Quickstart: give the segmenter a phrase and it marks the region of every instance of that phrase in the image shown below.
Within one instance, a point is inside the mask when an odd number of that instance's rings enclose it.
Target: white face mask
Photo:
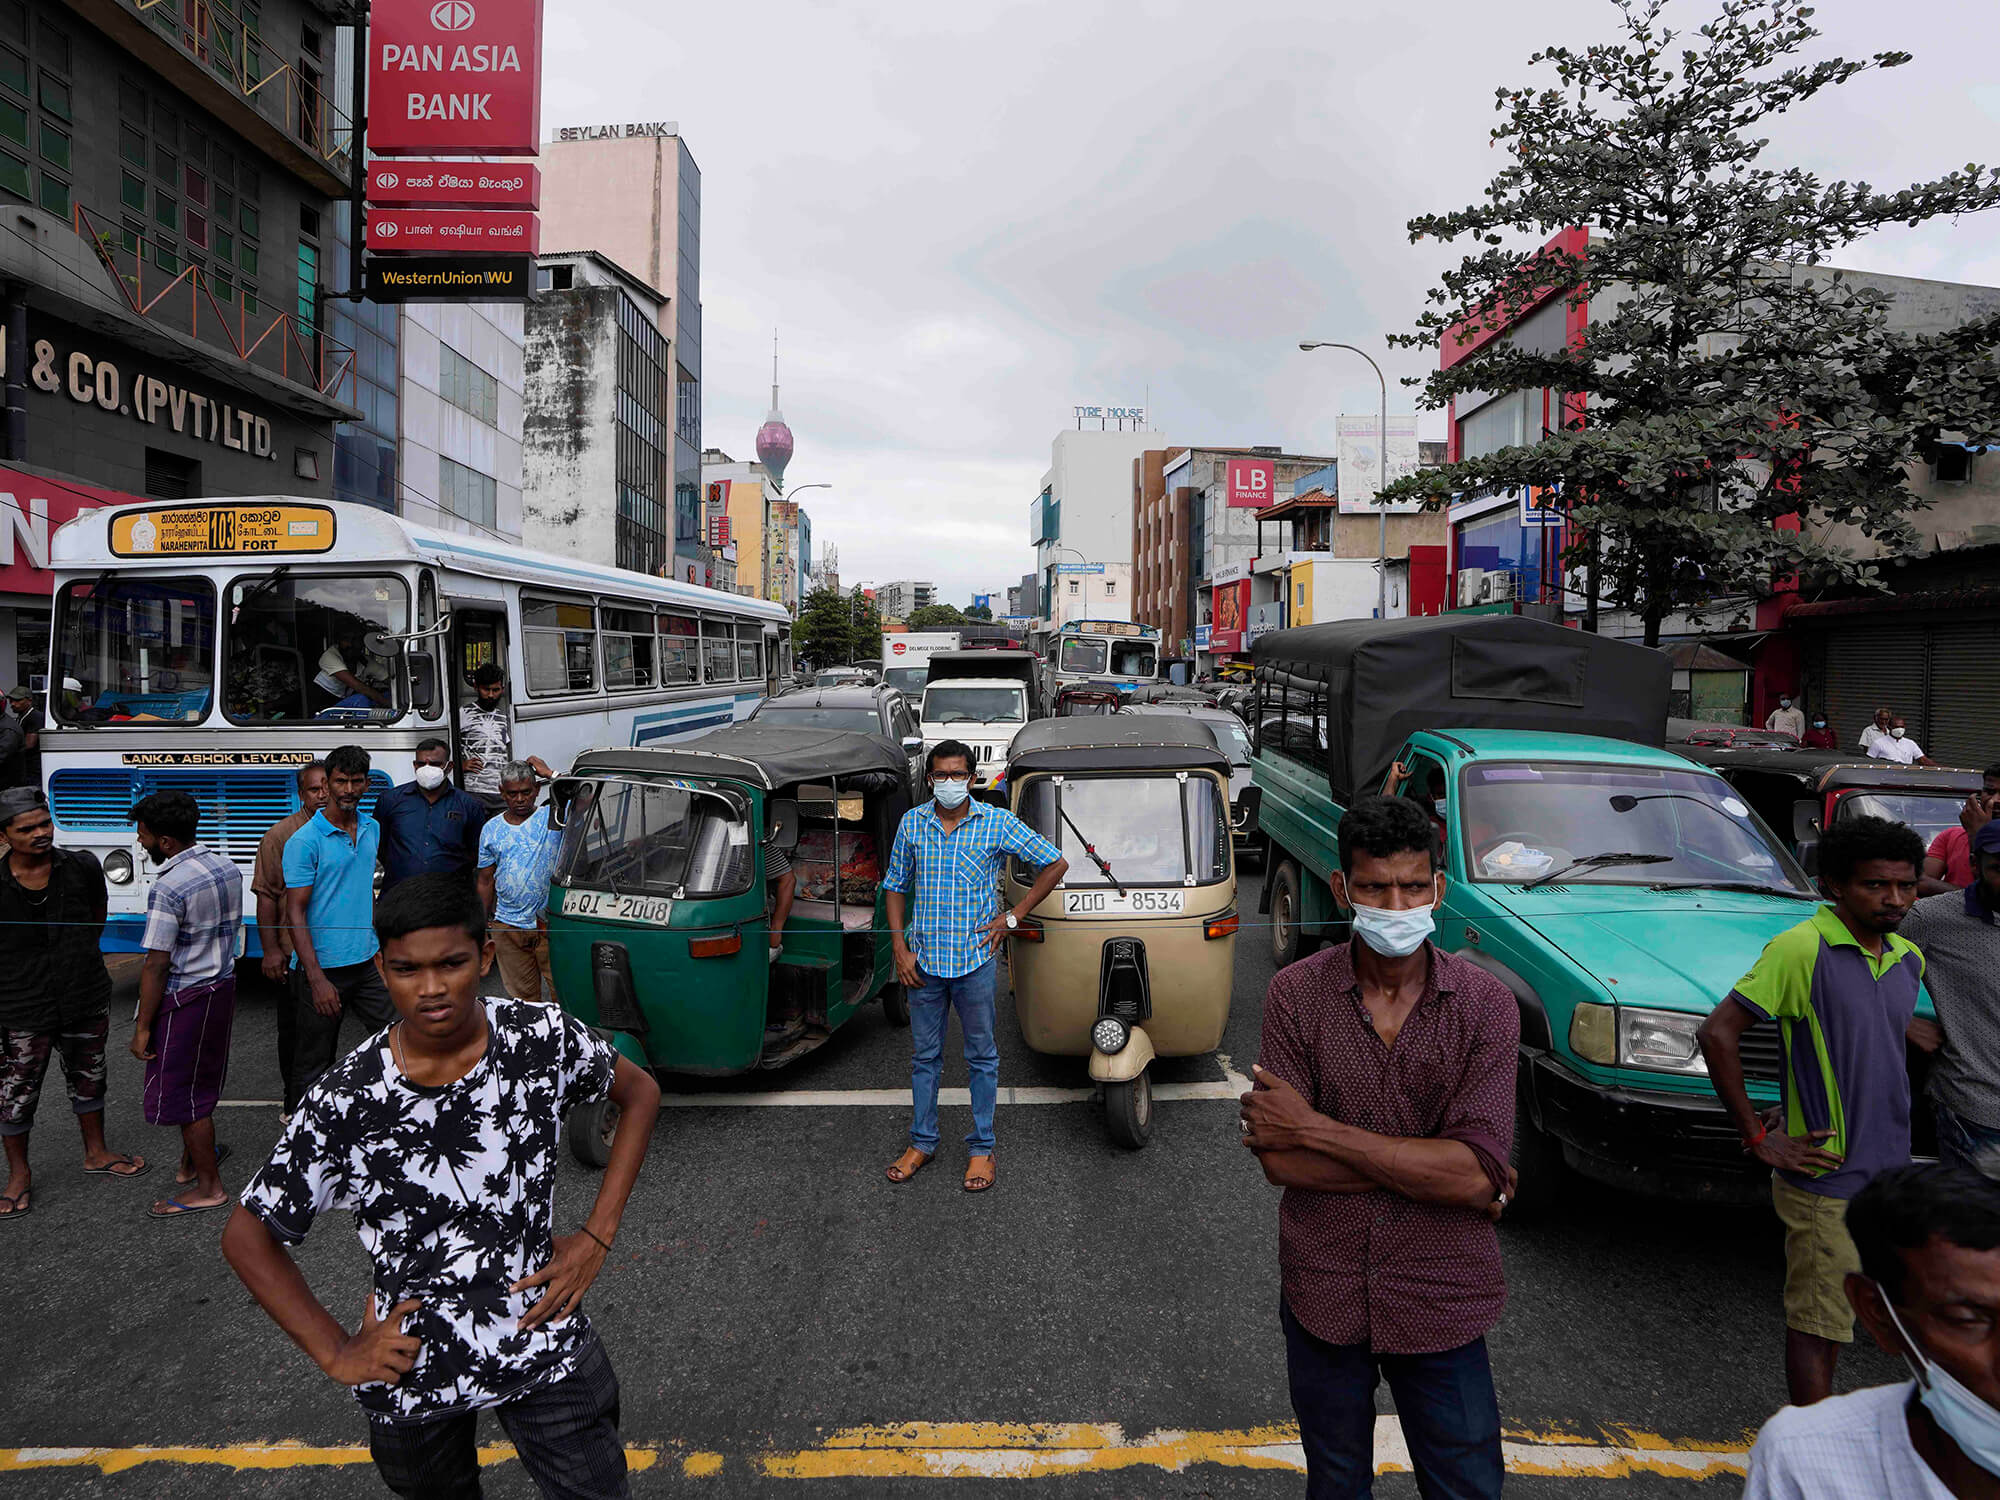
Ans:
[[[1372,907],[1357,903],[1353,906],[1353,929],[1356,936],[1370,949],[1384,957],[1401,958],[1414,954],[1435,931],[1436,886],[1434,881],[1433,903],[1427,906],[1400,910]]]
[[[1877,1290],[1898,1332],[1905,1341],[1904,1359],[1917,1379],[1920,1402],[1966,1455],[1988,1473],[2000,1474],[2000,1412],[1963,1385],[1923,1352],[1902,1324],[1886,1291],[1876,1282]]]
[[[444,768],[429,764],[417,766],[415,773],[415,781],[420,788],[427,791],[436,789],[443,785],[446,779],[446,773]]]
[[[933,791],[939,805],[947,809],[955,809],[966,802],[970,793],[970,782],[939,779],[933,783]]]
[[[1792,700],[1788,697],[1780,697],[1780,706],[1787,709],[1791,708]]]
[[[1905,727],[1898,726],[1891,729],[1890,734],[1899,740],[1904,738],[1907,732]]]

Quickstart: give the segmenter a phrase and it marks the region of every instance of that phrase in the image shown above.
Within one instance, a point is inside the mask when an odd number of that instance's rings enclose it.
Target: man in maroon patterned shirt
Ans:
[[[1242,1100],[1243,1141],[1259,1158],[1268,1181],[1286,1188],[1280,1206],[1280,1257],[1290,1390],[1305,1449],[1310,1500],[1368,1500],[1372,1483],[1376,1385],[1386,1375],[1422,1495],[1430,1497],[1498,1497],[1504,1476],[1499,1418],[1484,1336],[1501,1317],[1505,1288],[1494,1224],[1509,1199],[1519,1017],[1511,992],[1492,975],[1428,942],[1445,879],[1431,822],[1414,801],[1370,797],[1348,809],[1339,827],[1335,902],[1354,912],[1354,939],[1283,969],[1269,986],[1255,1086]]]

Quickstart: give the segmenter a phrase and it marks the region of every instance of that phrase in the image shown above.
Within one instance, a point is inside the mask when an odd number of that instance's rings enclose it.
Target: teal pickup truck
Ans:
[[[1434,940],[1496,975],[1515,995],[1522,1017],[1515,1156],[1522,1207],[1548,1202],[1574,1177],[1651,1193],[1729,1202],[1768,1198],[1768,1170],[1751,1164],[1709,1084],[1695,1029],[1775,935],[1811,914],[1819,895],[1789,851],[1716,773],[1656,746],[1664,718],[1668,665],[1660,653],[1526,619],[1488,616],[1314,626],[1271,634],[1257,642],[1259,831],[1269,854],[1264,896],[1274,956],[1281,966],[1348,932],[1328,888],[1342,804],[1367,791],[1416,798],[1439,821],[1448,881]],[[1775,1103],[1783,1053],[1773,1025],[1746,1032],[1742,1054],[1753,1100]]]

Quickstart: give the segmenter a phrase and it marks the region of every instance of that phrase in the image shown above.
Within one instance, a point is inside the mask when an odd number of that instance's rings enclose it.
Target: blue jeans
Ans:
[[[908,994],[913,1049],[912,1082],[914,1113],[910,1139],[914,1149],[934,1155],[939,1145],[938,1095],[942,1071],[942,1054],[950,1010],[956,1008],[963,1033],[974,1125],[965,1140],[973,1155],[989,1155],[994,1149],[994,1124],[999,1063],[995,1034],[996,960],[990,959],[979,968],[961,977],[941,978],[920,971],[921,983]]]
[[[1944,1165],[1965,1167],[2000,1180],[2000,1131],[1969,1120],[1934,1100],[1933,1104],[1940,1160]]]
[[[1501,1495],[1504,1470],[1497,1400],[1483,1337],[1453,1350],[1415,1355],[1375,1354],[1364,1344],[1340,1346],[1326,1343],[1302,1327],[1281,1299],[1291,1399],[1299,1421],[1308,1470],[1307,1500],[1371,1500],[1374,1463],[1375,1390],[1382,1376],[1387,1377],[1423,1500],[1490,1500]]]

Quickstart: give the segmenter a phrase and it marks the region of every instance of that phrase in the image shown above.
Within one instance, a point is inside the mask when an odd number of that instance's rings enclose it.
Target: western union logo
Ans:
[[[395,287],[507,287],[516,279],[513,274],[502,268],[486,268],[475,270],[405,271],[383,268],[376,274],[383,285]]]

